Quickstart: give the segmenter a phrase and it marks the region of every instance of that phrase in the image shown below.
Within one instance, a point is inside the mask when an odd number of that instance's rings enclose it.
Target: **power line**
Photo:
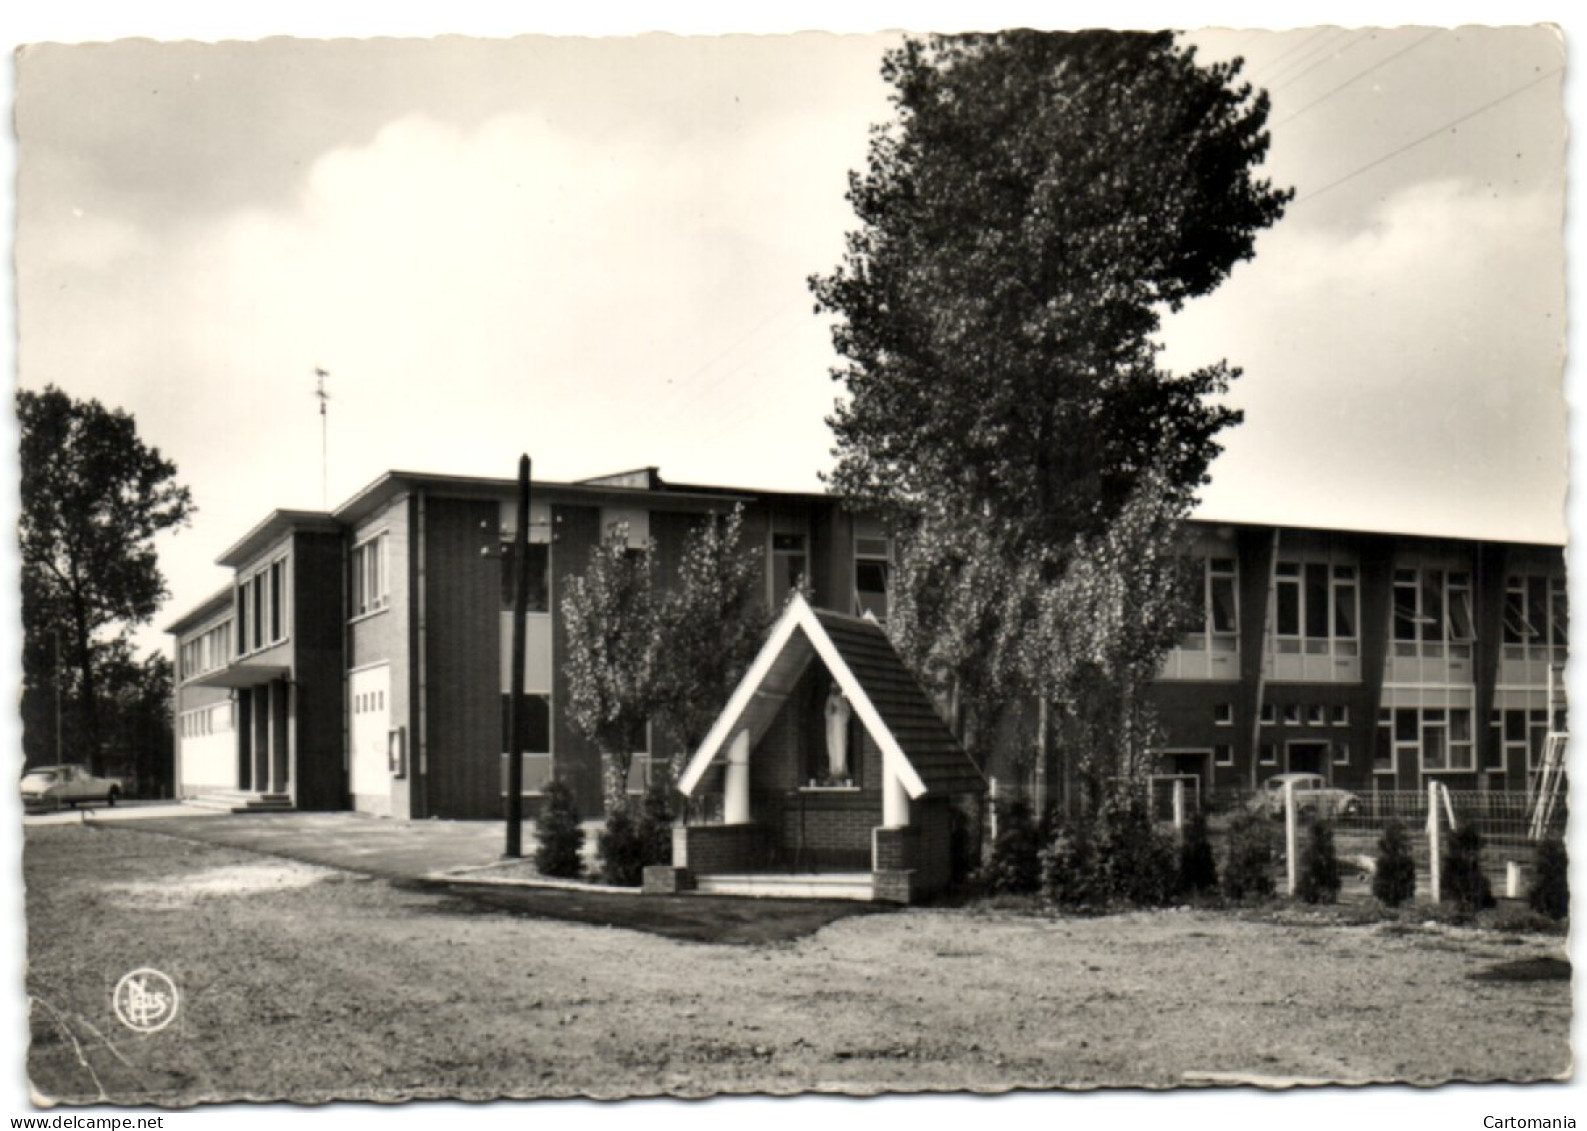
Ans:
[[[1274,93],[1290,87],[1316,69],[1329,63],[1336,61],[1351,50],[1372,38],[1370,33],[1363,31],[1355,33],[1355,38],[1347,44],[1317,60],[1297,73],[1289,77],[1285,81],[1270,88]]]
[[[1277,126],[1287,124],[1356,82],[1404,54],[1421,46],[1440,33],[1442,29],[1434,29],[1421,39],[1369,66],[1294,112],[1275,124]]]
[[[1294,67],[1309,63],[1320,54],[1324,53],[1342,37],[1349,36],[1349,32],[1343,29],[1337,29],[1336,33],[1330,38],[1323,40],[1312,49],[1298,55],[1288,63],[1271,73],[1265,81],[1270,85],[1276,85],[1281,77]]]
[[[1330,29],[1322,28],[1312,32],[1300,41],[1271,59],[1253,66],[1252,73],[1263,70],[1271,70],[1297,52],[1309,46],[1320,36],[1326,33]]]
[[[1563,67],[1548,71],[1463,115],[1444,124],[1322,187],[1297,198],[1294,203],[1298,204],[1315,198],[1396,157],[1518,95],[1550,77],[1562,73]]]

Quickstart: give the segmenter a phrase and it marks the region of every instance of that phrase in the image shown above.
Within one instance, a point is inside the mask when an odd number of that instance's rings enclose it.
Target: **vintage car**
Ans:
[[[87,767],[78,763],[36,767],[26,771],[21,781],[21,793],[24,809],[58,809],[64,806],[74,807],[81,802],[101,801],[111,806],[115,805],[124,789],[121,779],[114,777],[99,777],[90,773]]]
[[[1298,812],[1303,817],[1318,816],[1328,818],[1352,815],[1360,811],[1360,800],[1355,794],[1343,789],[1330,786],[1322,775],[1314,773],[1284,773],[1266,779],[1247,806],[1251,812],[1279,819],[1284,817],[1284,792],[1287,783],[1292,783]]]

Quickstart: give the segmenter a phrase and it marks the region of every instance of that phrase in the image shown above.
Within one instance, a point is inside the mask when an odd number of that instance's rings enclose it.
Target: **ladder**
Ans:
[[[1543,839],[1552,820],[1559,799],[1564,787],[1564,754],[1568,738],[1568,733],[1552,731],[1547,736],[1530,825],[1529,835],[1534,841]]]

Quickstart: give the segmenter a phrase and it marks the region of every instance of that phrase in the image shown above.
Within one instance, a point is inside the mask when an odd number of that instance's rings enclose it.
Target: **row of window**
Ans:
[[[1284,726],[1348,726],[1350,721],[1349,708],[1346,704],[1327,705],[1315,703],[1304,704],[1296,703],[1284,704],[1281,708],[1272,703],[1263,703],[1259,710],[1259,720],[1262,725],[1278,725],[1281,718]],[[1233,704],[1226,702],[1213,704],[1213,722],[1220,726],[1232,726],[1234,722]]]
[[[179,656],[180,677],[185,681],[225,666],[232,657],[232,623],[227,621],[210,629],[181,645]]]
[[[388,566],[389,532],[382,531],[355,546],[349,558],[349,617],[357,617],[367,615],[387,607],[389,600],[389,570]]]
[[[178,719],[178,734],[183,739],[197,738],[219,733],[230,733],[234,728],[234,705],[229,701],[181,713]]]
[[[1271,610],[1275,650],[1284,653],[1357,655],[1359,630],[1359,587],[1356,566],[1334,562],[1279,560],[1275,565]],[[1393,575],[1392,635],[1397,656],[1468,658],[1476,636],[1471,572],[1438,568],[1400,568]],[[1564,649],[1568,641],[1568,613],[1564,578],[1512,574],[1507,578],[1502,637],[1504,645]],[[1202,623],[1180,643],[1187,650],[1237,651],[1239,629],[1237,562],[1232,558],[1203,558],[1200,576]],[[1510,659],[1521,656],[1507,648]]]
[[[354,694],[352,707],[354,714],[361,714],[385,710],[385,690],[376,690],[376,691]]]
[[[237,656],[243,656],[283,642],[288,634],[290,589],[288,582],[287,557],[281,557],[239,580],[236,589]]]

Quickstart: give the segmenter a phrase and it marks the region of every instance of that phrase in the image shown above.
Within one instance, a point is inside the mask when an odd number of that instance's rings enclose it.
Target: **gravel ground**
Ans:
[[[1416,924],[1347,925],[1298,911],[1263,918],[1208,911],[1144,913],[1097,919],[1042,918],[1002,911],[920,910],[845,918],[797,939],[764,945],[717,945],[521,915],[456,894],[427,892],[351,873],[116,828],[64,826],[29,829],[25,846],[33,1039],[28,1073],[41,1096],[65,1101],[185,1104],[209,1100],[680,1094],[735,1092],[978,1090],[1125,1085],[1164,1087],[1223,1078],[1440,1081],[1556,1078],[1569,1071],[1570,988],[1562,938]],[[184,997],[174,1024],[148,1036],[125,1030],[111,1012],[110,991],[126,971],[147,964],[173,977]]]

